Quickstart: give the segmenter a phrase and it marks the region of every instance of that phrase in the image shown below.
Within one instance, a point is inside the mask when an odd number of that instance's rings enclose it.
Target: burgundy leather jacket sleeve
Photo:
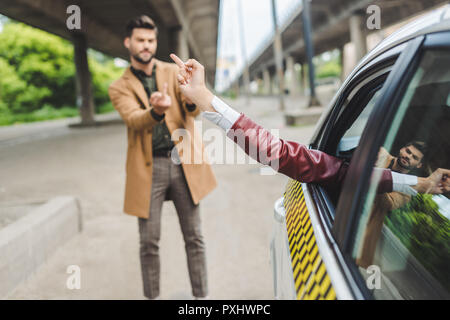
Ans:
[[[263,165],[269,165],[276,171],[286,175],[291,178],[302,182],[311,183],[317,183],[327,187],[335,188],[340,187],[346,174],[348,166],[343,160],[327,154],[321,151],[308,149],[306,146],[298,143],[277,138],[265,129],[254,122],[248,117],[243,114],[237,119],[226,135],[237,144],[251,157]],[[382,170],[380,186],[377,192],[388,192],[392,191],[392,176],[389,170]]]

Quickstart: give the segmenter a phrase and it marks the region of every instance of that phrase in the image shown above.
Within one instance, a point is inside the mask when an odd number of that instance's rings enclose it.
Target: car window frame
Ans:
[[[418,67],[424,52],[430,49],[443,48],[450,49],[450,31],[445,31],[417,37],[411,40],[408,50],[406,50],[401,62],[399,57],[399,68],[388,81],[395,82],[397,86],[390,88],[385,88],[387,92],[383,93],[383,98],[378,102],[373,117],[369,118],[370,126],[365,131],[361,140],[363,146],[355,155],[361,159],[361,165],[353,164],[349,168],[342,192],[350,195],[345,199],[339,202],[336,214],[336,220],[332,231],[342,255],[343,262],[347,267],[351,276],[350,282],[356,283],[353,290],[367,299],[373,299],[372,293],[368,290],[362,277],[352,257],[353,245],[362,208],[365,202],[372,167],[375,162],[377,151],[384,141],[396,113],[395,107],[404,96],[405,91]],[[377,130],[378,134],[369,137],[368,132],[373,132]]]
[[[364,81],[367,81],[367,78],[375,77],[369,80],[370,82],[366,83],[358,89],[358,90],[346,106],[340,110],[339,114],[333,126],[330,131],[331,133],[323,147],[323,151],[338,157],[336,153],[340,141],[350,127],[354,124],[375,94],[380,90],[381,90],[395,62],[394,60],[391,65],[380,66],[380,69],[368,76]],[[363,98],[365,102],[363,106],[357,105]],[[345,123],[347,127],[346,129],[343,125],[339,125],[339,123]],[[370,98],[367,97],[368,94],[371,94]],[[372,112],[375,108],[374,105]],[[379,75],[378,72],[382,72]]]

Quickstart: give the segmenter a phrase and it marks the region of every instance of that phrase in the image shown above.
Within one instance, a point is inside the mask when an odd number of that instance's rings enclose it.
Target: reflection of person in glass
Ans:
[[[368,221],[364,236],[363,242],[359,256],[357,260],[357,264],[362,267],[366,268],[373,263],[377,243],[380,237],[385,217],[388,212],[400,208],[410,201],[412,196],[415,192],[411,189],[403,192],[393,192],[380,194],[376,196]],[[388,153],[386,149],[381,148],[375,166],[381,168],[388,168],[395,172],[407,174],[414,170],[422,168],[424,165],[426,150],[426,143],[419,141],[413,141],[408,143],[400,149],[397,158]],[[416,177],[411,176],[412,180]]]
[[[426,152],[426,144],[421,141],[413,141],[408,143],[403,147],[401,148],[397,157],[392,156],[383,148],[381,148],[376,165],[376,167],[387,168],[391,169],[394,171],[402,173],[409,173],[415,169],[419,169],[423,167],[424,159]]]

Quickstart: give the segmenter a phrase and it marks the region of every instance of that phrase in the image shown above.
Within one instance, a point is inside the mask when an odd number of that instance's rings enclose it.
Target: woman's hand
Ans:
[[[178,57],[174,54],[169,55],[178,66],[179,70],[177,78],[181,92],[188,99],[194,103],[203,111],[215,112],[214,108],[212,107],[211,102],[213,100],[214,96],[207,88],[205,84],[205,74],[204,67],[200,63],[193,59],[190,59],[185,63]]]

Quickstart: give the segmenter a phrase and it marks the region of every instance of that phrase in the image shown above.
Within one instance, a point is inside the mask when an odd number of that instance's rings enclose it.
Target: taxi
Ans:
[[[380,178],[375,167],[382,167],[416,176],[427,176],[438,168],[450,169],[450,6],[446,6],[414,21],[384,40],[363,58],[343,84],[319,121],[309,147],[347,160],[349,167],[341,190],[328,190],[316,184],[306,183],[290,179],[282,197],[274,204],[274,230],[271,251],[275,299],[450,299],[450,194],[389,193],[379,194],[377,189]],[[380,160],[380,153],[389,159],[389,164]]]

